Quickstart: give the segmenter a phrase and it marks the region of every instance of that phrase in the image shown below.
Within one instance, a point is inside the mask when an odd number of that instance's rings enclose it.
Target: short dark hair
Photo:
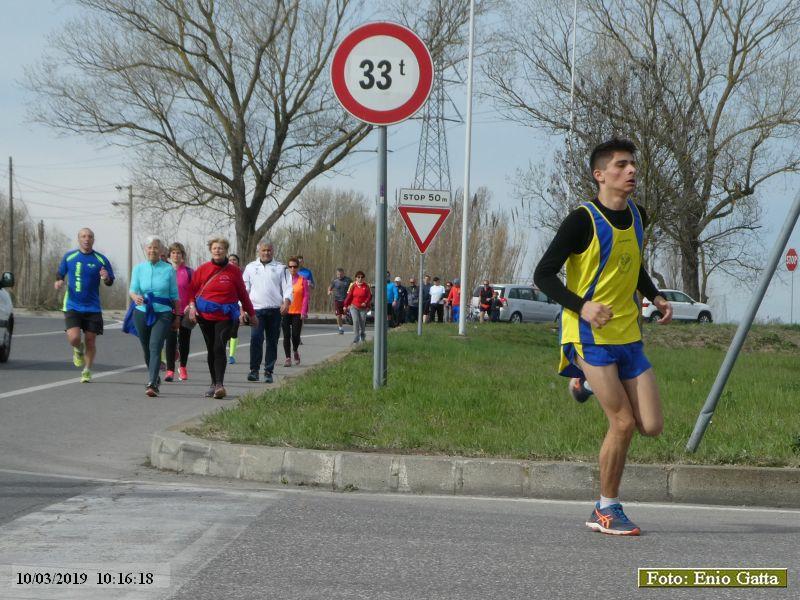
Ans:
[[[364,272],[359,270],[359,271],[356,272],[355,275],[356,278],[360,277],[365,278],[366,276]]]
[[[591,153],[589,164],[591,174],[597,168],[600,162],[611,158],[616,151],[629,152],[634,155],[638,150],[632,141],[616,137],[608,140],[595,146]]]

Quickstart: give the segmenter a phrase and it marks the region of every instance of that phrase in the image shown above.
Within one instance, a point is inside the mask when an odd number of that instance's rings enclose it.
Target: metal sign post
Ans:
[[[710,422],[717,404],[760,305],[776,270],[781,256],[800,214],[800,193],[798,193],[776,241],[768,261],[763,270],[756,290],[738,327],[713,386],[698,417],[692,434],[686,447],[689,452],[695,452]]]
[[[412,116],[425,104],[431,91],[433,80],[433,64],[430,53],[424,43],[413,31],[399,24],[388,22],[373,22],[360,26],[345,36],[335,51],[331,64],[330,76],[334,94],[344,109],[357,119],[379,127],[378,170],[378,194],[376,216],[375,306],[375,336],[373,360],[373,388],[378,389],[386,384],[388,370],[386,285],[384,281],[387,265],[387,125],[401,122]]]
[[[424,253],[420,253],[419,268],[419,276],[417,285],[418,287],[418,308],[417,335],[422,336],[423,307],[424,304],[423,299],[423,294],[424,260]]]
[[[797,252],[794,248],[790,248],[787,252],[785,262],[786,260],[786,266],[788,270],[792,274],[791,279],[790,311],[790,324],[793,324],[793,310],[794,302],[793,298],[794,294],[794,271],[796,270],[798,262],[798,256]]]
[[[384,125],[379,130],[378,173],[378,199],[376,223],[375,299],[374,322],[375,338],[373,358],[373,388],[377,389],[386,384],[387,372],[387,363],[386,340],[388,332],[387,319],[386,286],[384,280],[387,267],[387,202],[386,198],[387,180],[387,129]]]

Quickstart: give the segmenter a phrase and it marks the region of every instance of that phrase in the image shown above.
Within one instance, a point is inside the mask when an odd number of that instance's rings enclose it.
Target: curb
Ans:
[[[599,472],[596,464],[432,456],[397,455],[268,447],[202,440],[174,430],[153,434],[150,452],[151,465],[155,468],[183,473],[241,479],[276,484],[319,487],[339,491],[356,491],[579,500],[594,500],[599,494]],[[622,483],[627,501],[665,502],[800,508],[800,469],[688,465],[653,465],[627,464]]]

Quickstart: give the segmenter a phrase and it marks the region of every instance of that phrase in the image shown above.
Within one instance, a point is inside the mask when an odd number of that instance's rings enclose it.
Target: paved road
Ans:
[[[629,505],[629,512],[644,527],[644,536],[622,540],[590,532],[581,525],[589,508],[581,502],[345,494],[308,490],[266,489],[235,482],[177,476],[162,480],[97,482],[47,481],[54,491],[49,504],[18,512],[0,528],[0,598],[62,600],[67,598],[211,600],[226,599],[444,599],[463,600],[557,598],[796,598],[798,591],[800,511],[664,505]],[[789,589],[671,590],[639,590],[636,586],[637,567],[788,567],[790,574]],[[157,573],[159,587],[125,588],[19,586],[9,583],[10,566],[46,565],[95,573],[102,570]],[[0,489],[32,488],[37,478],[0,471]]]
[[[645,532],[640,538],[619,539],[590,532],[582,525],[591,508],[582,502],[347,494],[155,472],[142,466],[150,433],[229,402],[205,401],[201,358],[193,359],[190,382],[164,386],[165,395],[155,401],[142,396],[143,373],[136,341],[112,329],[102,338],[98,373],[110,373],[89,385],[79,385],[57,320],[20,319],[12,361],[0,369],[0,599],[186,599],[367,599],[662,598],[797,598],[800,584],[800,511],[643,504],[626,507]],[[646,566],[697,567],[788,567],[790,588],[778,590],[637,590],[635,569]],[[12,584],[12,564],[21,570],[48,566],[88,571],[94,581],[99,571],[155,572],[156,584],[138,587],[21,586]],[[308,327],[303,357],[331,355],[350,342],[329,326]],[[264,386],[243,382],[246,367],[236,365],[229,377],[229,388],[235,395]]]
[[[146,459],[151,434],[223,406],[230,406],[242,393],[261,390],[269,386],[247,382],[249,347],[249,327],[240,328],[239,364],[229,366],[225,382],[229,397],[222,401],[203,398],[209,382],[202,337],[198,329],[193,333],[191,351],[198,354],[189,361],[190,381],[162,384],[162,395],[154,400],[143,395],[146,378],[142,354],[137,338],[121,333],[119,323],[106,322],[106,333],[99,338],[93,383],[78,383],[79,372],[71,363],[71,351],[65,340],[62,319],[23,317],[17,320],[11,360],[0,368],[0,467],[40,472],[111,478],[134,476]],[[337,334],[335,325],[308,325],[304,330],[301,352],[304,363],[313,364],[348,347],[351,341],[350,336]],[[306,366],[287,368],[276,368],[277,379],[304,371]]]

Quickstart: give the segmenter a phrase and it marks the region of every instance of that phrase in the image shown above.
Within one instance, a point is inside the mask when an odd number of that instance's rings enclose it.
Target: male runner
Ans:
[[[99,293],[99,286],[101,279],[108,287],[114,283],[114,274],[110,261],[103,255],[93,250],[94,234],[90,228],[84,228],[78,231],[78,249],[66,253],[62,259],[58,271],[58,277],[53,286],[59,291],[64,285],[65,275],[68,281],[62,308],[65,315],[65,329],[68,341],[73,349],[73,364],[79,368],[83,367],[81,378],[82,383],[91,383],[91,371],[96,353],[96,335],[103,335],[103,321]],[[80,339],[82,330],[84,340]]]
[[[334,309],[334,313],[336,318],[339,334],[344,335],[343,320],[345,318],[344,301],[353,282],[345,273],[344,268],[340,267],[336,269],[336,277],[332,279],[327,291],[328,296],[333,295]]]
[[[663,316],[658,323],[668,323],[672,317],[672,307],[659,292],[646,272],[642,262],[643,233],[647,223],[645,211],[629,199],[636,186],[635,146],[628,140],[612,139],[595,147],[590,156],[590,168],[598,189],[597,197],[573,210],[562,223],[535,271],[534,281],[542,291],[562,305],[560,374],[577,379],[571,383],[572,395],[582,402],[590,393],[582,388],[585,377],[610,423],[599,454],[600,497],[586,525],[597,532],[620,535],[638,535],[641,531],[624,513],[619,498],[619,488],[630,442],[636,428],[642,435],[658,436],[663,428],[661,404],[652,367],[644,354],[639,323],[640,308],[635,291],[651,299]],[[557,275],[566,262],[566,287]]]

